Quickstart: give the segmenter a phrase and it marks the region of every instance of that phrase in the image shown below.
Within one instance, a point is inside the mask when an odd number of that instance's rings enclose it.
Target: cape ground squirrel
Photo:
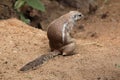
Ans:
[[[30,69],[32,69],[44,63],[44,61],[46,61],[52,58],[61,54],[62,55],[68,55],[72,54],[73,50],[74,52],[75,46],[75,42],[73,38],[72,38],[70,34],[71,32],[71,31],[76,23],[76,21],[80,20],[83,16],[82,13],[81,13],[77,11],[70,11],[70,12],[60,17],[52,22],[48,27],[47,35],[49,40],[49,44],[52,52],[48,53],[50,54],[45,54],[32,61],[28,63],[19,70],[22,71],[26,71]]]

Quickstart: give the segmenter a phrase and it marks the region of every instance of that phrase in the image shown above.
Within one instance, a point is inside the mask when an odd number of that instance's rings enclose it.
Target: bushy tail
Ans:
[[[59,55],[60,54],[62,54],[60,52],[56,51],[52,52],[48,53],[50,54],[45,54],[39,57],[32,61],[28,63],[19,70],[21,71],[25,71],[36,68],[36,67],[41,65],[46,61],[50,60],[50,59],[55,57]]]

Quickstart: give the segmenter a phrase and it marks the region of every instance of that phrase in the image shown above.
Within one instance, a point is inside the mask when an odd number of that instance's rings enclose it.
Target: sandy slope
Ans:
[[[76,37],[77,47],[75,51],[78,54],[71,56],[65,57],[59,56],[47,62],[36,70],[31,71],[23,73],[18,70],[26,63],[36,58],[36,57],[46,53],[50,50],[49,48],[48,41],[46,37],[46,32],[30,27],[20,21],[19,21],[15,19],[8,19],[10,20],[0,21],[0,56],[0,79],[3,80],[54,80],[119,80],[120,78],[120,67],[119,69],[120,61],[120,31],[119,33],[120,28],[120,24],[118,23],[107,23],[105,22],[101,24],[99,23],[91,24],[87,25],[86,23],[85,31],[77,33],[75,36]],[[92,33],[93,34],[96,33],[95,36],[91,37]]]

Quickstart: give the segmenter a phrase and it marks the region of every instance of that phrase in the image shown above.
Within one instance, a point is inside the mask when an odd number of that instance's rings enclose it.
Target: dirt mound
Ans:
[[[0,21],[0,38],[1,36],[0,42],[1,46],[0,51],[0,79],[3,80],[32,80],[36,79],[45,80],[119,80],[120,78],[120,67],[119,69],[120,61],[120,43],[120,39],[119,34],[120,36],[119,28],[120,30],[120,24],[116,23],[107,23],[105,22],[101,24],[99,23],[92,24],[86,25],[85,31],[81,32],[79,32],[75,35],[77,44],[77,47],[75,51],[78,54],[71,56],[67,57],[59,56],[55,58],[44,64],[36,70],[30,71],[25,73],[21,72],[19,72],[19,70],[23,65],[39,56],[43,54],[46,54],[50,50],[48,45],[48,41],[46,37],[46,32],[30,27],[22,22],[15,19],[8,19],[10,20],[6,20]],[[94,34],[98,36],[98,38],[90,35]]]

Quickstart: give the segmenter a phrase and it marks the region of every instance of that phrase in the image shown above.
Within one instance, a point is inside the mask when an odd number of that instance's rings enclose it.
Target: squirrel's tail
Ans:
[[[50,60],[50,59],[55,57],[59,55],[60,54],[62,54],[58,51],[53,51],[55,52],[50,52],[49,54],[45,54],[41,56],[30,62],[23,66],[20,70],[21,71],[26,71],[32,69],[33,69],[38,66],[41,65],[46,61]]]

